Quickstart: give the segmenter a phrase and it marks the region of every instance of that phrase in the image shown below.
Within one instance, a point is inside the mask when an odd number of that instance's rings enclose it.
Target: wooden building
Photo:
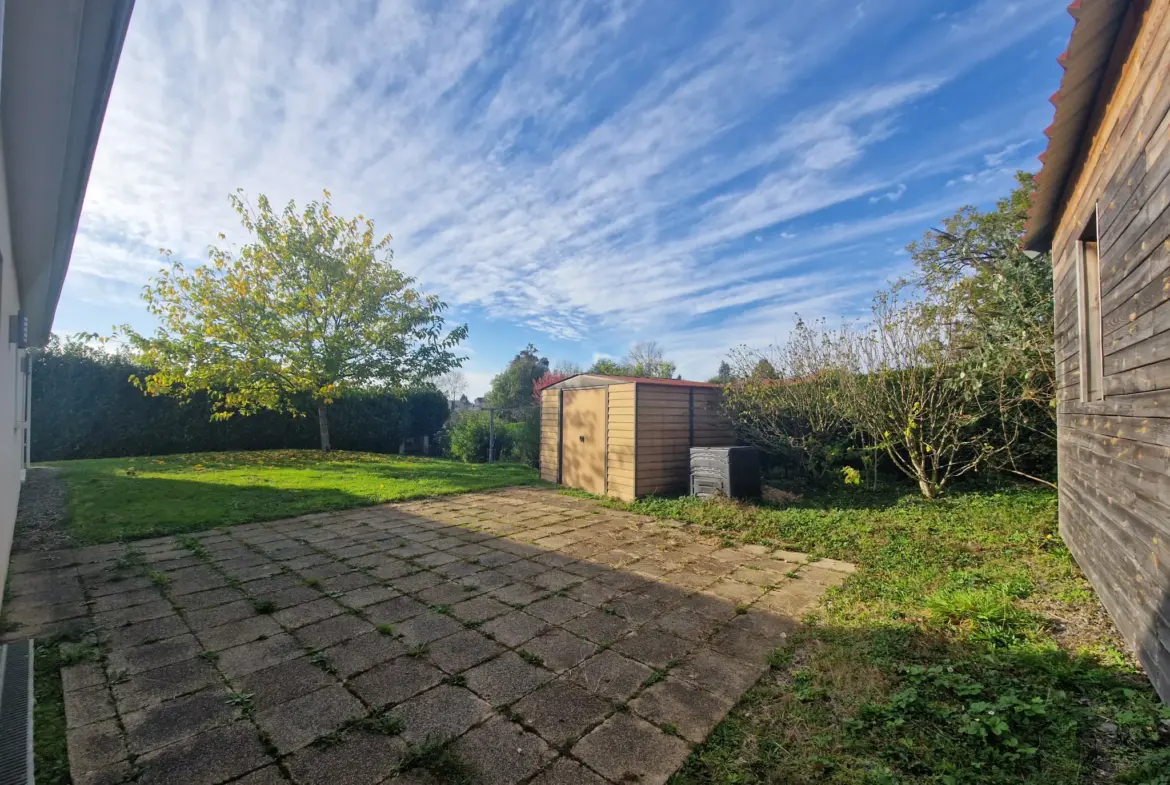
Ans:
[[[1058,60],[1066,70],[1053,102],[1056,109],[1028,227],[1027,247],[1052,251],[1055,294],[1055,345],[1058,379],[1059,493],[1061,534],[1164,700],[1170,701],[1170,0],[1078,0],[1068,10],[1077,19],[1067,51]]]
[[[544,480],[626,500],[649,494],[685,491],[689,486],[689,447],[694,446],[715,446],[735,444],[731,426],[720,410],[720,385],[686,381],[578,374],[542,390],[541,476]]]

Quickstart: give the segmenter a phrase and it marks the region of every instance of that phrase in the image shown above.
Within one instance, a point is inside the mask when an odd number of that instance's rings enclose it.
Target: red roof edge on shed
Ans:
[[[1115,48],[1127,14],[1144,12],[1150,0],[1075,0],[1068,7],[1068,13],[1076,20],[1066,49],[1056,60],[1064,70],[1059,90],[1049,99],[1055,108],[1053,123],[1043,132],[1050,139],[1047,148],[1041,157],[1042,167],[1036,177],[1037,185],[1033,194],[1024,244],[1027,249],[1044,251],[1049,249],[1067,197],[1070,183],[1086,153],[1093,124],[1102,105],[1101,91],[1112,87],[1104,83],[1110,75]]]
[[[565,378],[549,386],[549,388],[555,388],[559,385],[572,379],[580,377],[594,377],[608,379],[617,382],[628,382],[687,387],[720,388],[724,385],[716,383],[692,381],[679,379],[668,379],[649,377],[635,377],[595,373],[582,372]]]

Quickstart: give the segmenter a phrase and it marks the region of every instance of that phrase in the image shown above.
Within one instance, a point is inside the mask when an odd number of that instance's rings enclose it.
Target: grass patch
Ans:
[[[218,526],[288,517],[322,510],[351,508],[393,501],[540,482],[535,470],[517,463],[473,464],[421,457],[338,451],[326,454],[309,450],[279,450],[65,461],[49,464],[58,467],[68,489],[69,531],[82,545],[197,531]]]
[[[428,773],[439,783],[446,785],[469,785],[473,782],[471,770],[455,753],[444,739],[433,739],[428,737],[423,743],[409,745],[397,768],[399,772],[422,771]]]
[[[62,657],[61,644],[70,645],[68,641],[58,636],[45,639],[40,639],[34,651],[34,765],[37,785],[68,785],[72,782],[68,762],[67,735],[61,669],[71,662],[71,657]]]
[[[1130,657],[1057,532],[1056,495],[1048,490],[1014,488],[957,494],[932,503],[895,489],[872,492],[856,489],[800,499],[783,506],[690,499],[646,499],[623,507],[632,511],[690,522],[728,542],[760,543],[854,563],[859,567],[770,658],[771,674],[755,686],[672,780],[672,785],[794,783],[1002,783],[1165,782],[1170,716]]]

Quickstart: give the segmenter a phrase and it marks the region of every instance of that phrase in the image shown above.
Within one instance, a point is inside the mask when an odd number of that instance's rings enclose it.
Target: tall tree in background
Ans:
[[[531,405],[535,382],[549,372],[549,359],[540,356],[537,348],[529,343],[525,349],[521,350],[509,363],[503,372],[493,377],[487,399],[488,405],[494,408],[513,408]]]
[[[625,365],[629,368],[631,376],[656,378],[672,378],[675,374],[677,369],[675,363],[666,359],[664,349],[655,341],[636,342],[630,347],[625,358]]]
[[[755,380],[772,380],[780,378],[780,374],[772,362],[766,357],[760,357],[751,368],[746,375]]]
[[[588,369],[588,373],[623,376],[651,378],[673,378],[677,369],[675,363],[665,359],[665,352],[656,341],[634,343],[622,360],[614,360],[610,358],[600,358]]]
[[[553,369],[553,371],[566,377],[581,373],[585,370],[580,364],[570,360],[558,360]]]
[[[718,367],[717,374],[709,379],[709,383],[724,384],[729,383],[734,378],[730,364],[725,360],[720,362]]]
[[[465,374],[461,370],[452,369],[434,378],[432,382],[448,401],[454,401],[466,397],[467,383]]]
[[[211,247],[209,263],[188,271],[175,261],[146,287],[142,298],[161,324],[155,334],[146,337],[125,326],[121,329],[141,363],[156,370],[136,382],[148,393],[186,398],[199,391],[208,393],[216,419],[266,409],[318,414],[321,449],[330,449],[328,406],[344,390],[359,387],[404,388],[442,374],[462,363],[454,351],[467,335],[466,324],[446,331],[442,314],[447,304],[412,287],[415,281],[391,265],[390,235],[377,237],[372,219],[345,219],[333,213],[329,192],[299,211],[292,201],[279,213],[262,194],[253,208],[241,191],[229,197],[252,241],[238,249]]]
[[[1035,466],[1052,466],[1055,453],[1056,415],[1052,269],[1049,254],[1029,255],[1021,247],[1034,182],[1031,173],[1019,172],[1017,187],[988,213],[966,206],[908,248],[917,269],[910,282],[921,289],[928,309],[925,319],[953,319],[952,337],[967,362],[964,377],[984,397],[990,399],[998,413],[999,447],[995,452],[1004,470],[1050,485],[1049,480],[1035,475]]]

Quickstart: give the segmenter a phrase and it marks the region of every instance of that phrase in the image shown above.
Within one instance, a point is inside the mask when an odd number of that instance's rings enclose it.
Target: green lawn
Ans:
[[[807,498],[785,508],[691,499],[647,499],[622,508],[692,522],[731,541],[761,542],[853,562],[860,568],[840,589],[833,590],[791,643],[774,653],[772,668],[674,778],[671,785],[785,783],[1060,783],[1119,782],[1170,783],[1170,713],[1129,658],[1089,586],[1056,533],[1056,495],[1048,490],[1016,489],[998,492],[960,494],[932,503],[899,491],[852,491]]]
[[[536,470],[517,464],[468,464],[445,460],[367,453],[274,450],[270,451],[213,453],[130,458],[65,461],[49,464],[60,468],[68,489],[69,530],[79,542],[87,544],[192,531],[252,521],[274,519],[329,509],[341,509],[407,499],[539,482]]]

